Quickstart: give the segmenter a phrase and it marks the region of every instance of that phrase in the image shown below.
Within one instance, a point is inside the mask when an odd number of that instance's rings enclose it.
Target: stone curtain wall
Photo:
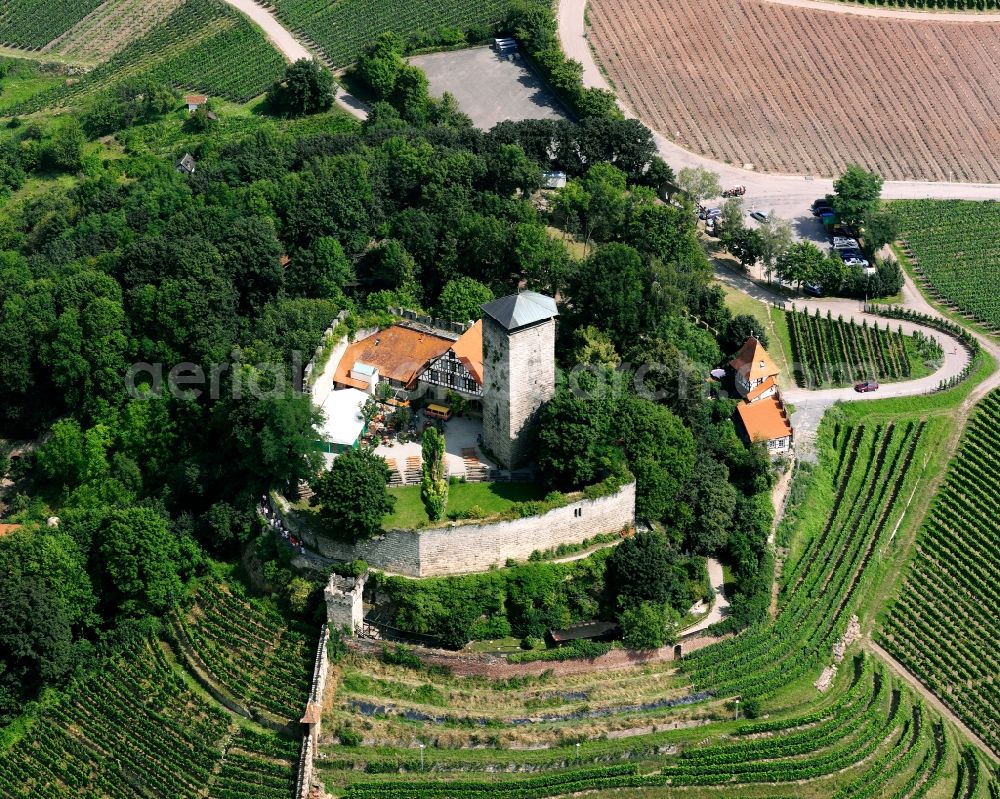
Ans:
[[[303,529],[298,532],[308,545],[325,556],[346,561],[362,558],[375,569],[410,577],[428,577],[487,571],[491,566],[503,566],[508,559],[525,560],[536,550],[543,551],[564,544],[577,544],[598,534],[618,531],[634,523],[635,501],[635,484],[631,483],[612,495],[592,500],[583,499],[534,517],[488,523],[467,523],[415,531],[392,530],[374,539],[353,545],[344,544]]]
[[[449,528],[436,528],[420,531],[420,576],[443,575],[485,571],[492,566],[503,566],[508,559],[525,560],[535,551],[543,551],[564,544],[575,544],[602,533],[614,532],[634,524],[635,506],[635,483],[630,483],[615,494],[593,500],[581,500],[539,516],[484,524],[470,524]]]
[[[310,695],[308,700],[305,719],[316,719],[307,722],[308,730],[303,737],[297,776],[296,799],[309,799],[313,782],[315,754],[321,732],[320,721],[329,670],[329,658],[327,652],[329,637],[328,625],[323,624],[317,648]],[[315,711],[312,715],[309,710]]]

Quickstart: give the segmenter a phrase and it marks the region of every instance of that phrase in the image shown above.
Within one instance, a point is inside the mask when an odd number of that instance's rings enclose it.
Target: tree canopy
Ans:
[[[328,109],[332,106],[334,98],[335,81],[331,73],[315,60],[303,58],[287,66],[283,80],[274,83],[269,90],[267,96],[268,105],[273,112],[287,116],[300,116],[317,113]]]
[[[436,314],[444,319],[457,322],[465,322],[478,319],[482,316],[481,305],[494,300],[494,295],[489,287],[472,278],[463,276],[449,281],[444,287],[441,292],[436,309]]]
[[[834,194],[832,200],[834,210],[842,222],[852,227],[859,227],[866,218],[877,210],[883,182],[881,177],[876,174],[868,172],[856,164],[850,164],[834,183]]]
[[[627,539],[618,545],[607,563],[606,582],[608,589],[623,608],[638,606],[645,602],[668,604],[678,610],[687,611],[691,597],[687,584],[687,573],[684,568],[681,556],[671,548],[667,540],[662,534],[654,532],[644,532]]]
[[[384,459],[365,449],[354,449],[343,453],[336,458],[329,470],[323,472],[314,484],[315,494],[312,502],[319,506],[319,515],[333,532],[344,540],[351,542],[370,538],[380,532],[384,517],[393,511],[396,500],[389,495],[386,486],[390,476],[389,469]]]

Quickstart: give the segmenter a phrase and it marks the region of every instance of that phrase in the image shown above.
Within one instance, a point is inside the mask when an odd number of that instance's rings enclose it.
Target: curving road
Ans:
[[[931,375],[913,380],[881,384],[878,391],[860,394],[851,387],[815,390],[782,385],[781,397],[795,407],[791,419],[795,434],[796,456],[804,460],[814,461],[816,456],[814,444],[819,425],[827,409],[842,401],[871,401],[894,397],[914,396],[934,392],[941,381],[959,375],[969,362],[969,353],[955,337],[925,326],[903,320],[888,319],[863,312],[859,301],[837,298],[811,299],[795,299],[795,308],[813,313],[818,309],[823,317],[829,310],[834,317],[841,316],[847,321],[877,321],[894,329],[900,326],[906,335],[918,330],[939,340],[944,350],[942,365]],[[769,305],[788,305],[789,298],[715,261],[715,279]],[[910,282],[904,289],[904,306],[938,317],[943,316],[925,302],[910,302],[912,294],[921,295]],[[973,392],[977,398],[1000,382],[1000,373],[995,373]],[[979,336],[981,345],[993,354],[1000,354],[1000,350],[994,342]],[[787,384],[791,379],[787,375],[782,383]]]
[[[833,180],[808,176],[758,172],[712,160],[684,149],[653,130],[653,136],[660,154],[675,170],[684,167],[702,167],[718,173],[724,186],[743,184],[747,187],[745,202],[748,208],[755,207],[765,210],[774,210],[779,217],[794,219],[809,216],[808,208],[813,199],[833,191]],[[598,65],[587,38],[585,15],[587,0],[559,0],[557,13],[559,38],[566,55],[583,64],[583,81],[585,86],[613,90]],[[941,199],[1000,200],[1000,184],[956,183],[917,181],[886,181],[881,195],[886,199],[913,199],[928,198]],[[639,118],[636,114],[619,99],[619,106],[627,118]],[[784,2],[812,4],[813,0],[771,0]]]
[[[229,5],[242,13],[261,28],[271,42],[290,63],[302,59],[312,60],[313,54],[295,38],[279,21],[270,9],[252,0],[223,0]],[[349,93],[338,83],[336,89],[335,100],[338,105],[360,120],[368,119],[366,105]]]

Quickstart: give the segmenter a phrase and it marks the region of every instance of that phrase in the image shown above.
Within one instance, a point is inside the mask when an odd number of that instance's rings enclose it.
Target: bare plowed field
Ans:
[[[55,52],[71,58],[90,63],[101,63],[143,36],[157,25],[168,18],[173,11],[182,4],[183,0],[107,0],[63,35],[47,45],[43,50]]]
[[[621,96],[645,122],[687,149],[732,164],[752,163],[759,170],[832,176],[852,161],[890,178],[987,182],[1000,181],[1000,79],[995,68],[1000,59],[1000,24],[872,18],[769,3],[761,0],[589,0],[590,39]]]

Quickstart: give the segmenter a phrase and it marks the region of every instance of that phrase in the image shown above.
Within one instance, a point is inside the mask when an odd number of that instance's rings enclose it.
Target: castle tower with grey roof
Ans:
[[[485,446],[502,468],[514,468],[531,459],[535,421],[540,406],[555,394],[555,318],[558,314],[554,299],[536,292],[526,291],[483,304],[483,436]]]

